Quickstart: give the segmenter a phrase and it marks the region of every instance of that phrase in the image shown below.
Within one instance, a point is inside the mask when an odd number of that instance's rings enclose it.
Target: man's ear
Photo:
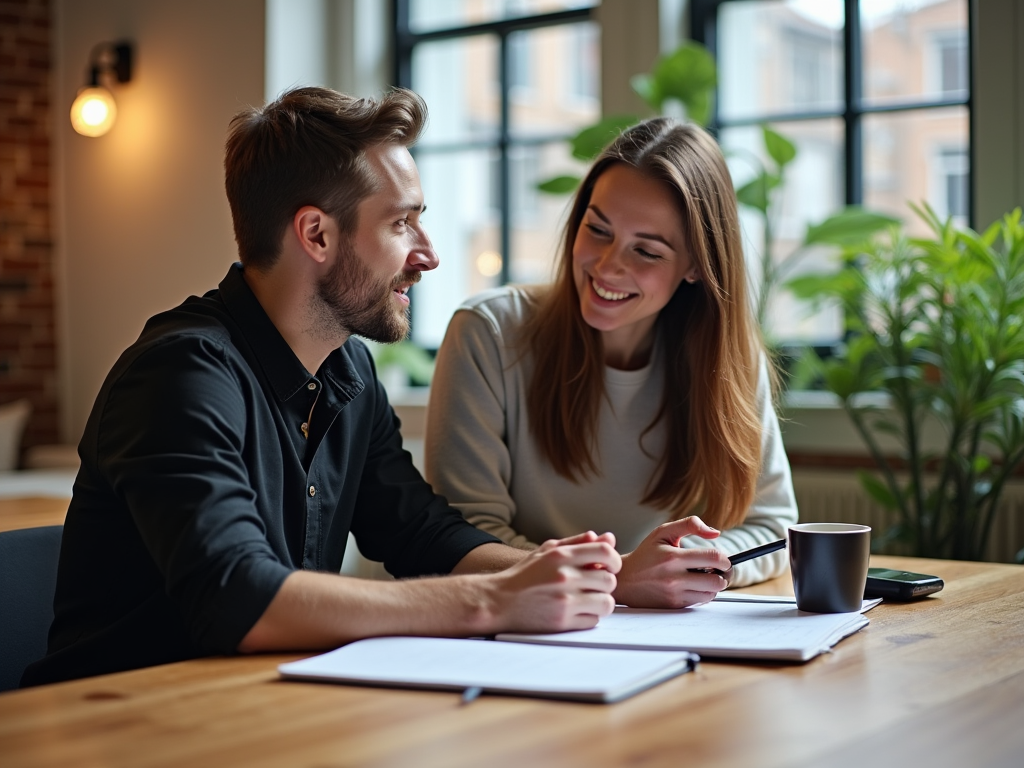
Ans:
[[[337,226],[335,221],[320,209],[314,206],[304,206],[295,213],[292,223],[292,230],[303,251],[318,263],[324,264],[336,247],[337,235]]]

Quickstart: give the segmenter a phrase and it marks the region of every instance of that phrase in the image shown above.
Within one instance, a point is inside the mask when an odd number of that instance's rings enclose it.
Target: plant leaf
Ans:
[[[888,486],[876,477],[861,469],[858,473],[858,477],[863,487],[872,498],[888,510],[895,510],[899,508],[899,501]]]
[[[642,73],[633,76],[630,80],[631,87],[642,99],[656,111],[661,111],[661,106],[664,100],[664,96],[660,91],[659,83],[655,77],[648,73]]]
[[[778,166],[780,171],[797,156],[797,150],[794,144],[788,139],[770,128],[766,125],[761,125],[765,147],[770,157],[775,161]]]
[[[739,203],[752,207],[762,212],[766,212],[770,202],[769,193],[781,183],[780,177],[762,171],[759,176],[747,183],[736,192],[737,199]]]
[[[854,394],[861,391],[855,369],[838,361],[828,360],[823,367],[822,374],[826,389],[832,392],[843,400],[847,400]]]
[[[899,220],[888,215],[870,211],[856,206],[849,206],[817,225],[809,227],[803,245],[825,244],[843,247],[855,246],[868,241],[879,231],[900,224]]]
[[[581,180],[578,176],[560,175],[549,179],[543,182],[538,183],[536,187],[539,191],[555,195],[567,194],[573,192],[578,186]]]
[[[604,118],[597,123],[582,130],[571,139],[572,153],[575,158],[585,161],[589,161],[596,157],[607,145],[624,131],[639,121],[636,116],[618,115]]]
[[[717,68],[714,60],[703,45],[688,41],[666,56],[660,58],[649,76],[638,76],[631,81],[635,91],[656,111],[662,111],[665,100],[675,98],[685,105],[689,119],[705,126],[710,118],[711,97],[717,81]]]

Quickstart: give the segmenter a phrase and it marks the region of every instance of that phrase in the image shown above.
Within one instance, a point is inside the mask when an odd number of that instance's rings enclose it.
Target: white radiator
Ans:
[[[897,516],[873,502],[863,489],[855,472],[850,471],[799,469],[792,473],[801,522],[845,522],[869,525],[876,531],[885,531]],[[1017,552],[1024,547],[1024,482],[1014,481],[1005,485],[990,536],[985,560],[998,562],[1012,562]]]

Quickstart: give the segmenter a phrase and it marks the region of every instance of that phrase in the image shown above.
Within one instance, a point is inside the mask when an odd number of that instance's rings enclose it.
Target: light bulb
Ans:
[[[105,134],[112,126],[116,117],[116,104],[112,95],[109,91],[101,87],[88,87],[80,90],[71,108],[71,122],[75,131],[85,136],[96,137]]]
[[[497,276],[501,272],[502,266],[502,259],[501,255],[493,251],[484,251],[477,256],[476,263],[477,270],[484,276],[489,277]]]

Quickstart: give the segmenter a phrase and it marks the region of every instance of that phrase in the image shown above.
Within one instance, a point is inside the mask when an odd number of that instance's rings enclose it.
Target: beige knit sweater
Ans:
[[[426,475],[431,484],[475,525],[514,546],[530,548],[547,539],[564,537],[586,530],[614,532],[620,553],[631,552],[653,528],[671,519],[667,512],[640,503],[665,441],[665,428],[655,428],[643,436],[644,451],[640,447],[640,434],[650,424],[660,404],[663,378],[657,346],[648,367],[630,372],[605,368],[607,401],[602,403],[596,435],[601,475],[577,484],[558,475],[543,457],[530,434],[525,401],[533,361],[517,352],[516,335],[536,306],[528,293],[519,287],[503,287],[468,300],[454,315],[439,353],[431,389],[425,447]],[[729,554],[785,536],[787,526],[798,521],[789,465],[782,444],[777,417],[768,397],[767,373],[763,368],[758,393],[763,422],[762,466],[755,501],[742,524],[709,541],[690,536],[681,543],[688,547],[714,546]],[[737,566],[733,587],[754,583],[783,573],[787,556],[784,550]]]

